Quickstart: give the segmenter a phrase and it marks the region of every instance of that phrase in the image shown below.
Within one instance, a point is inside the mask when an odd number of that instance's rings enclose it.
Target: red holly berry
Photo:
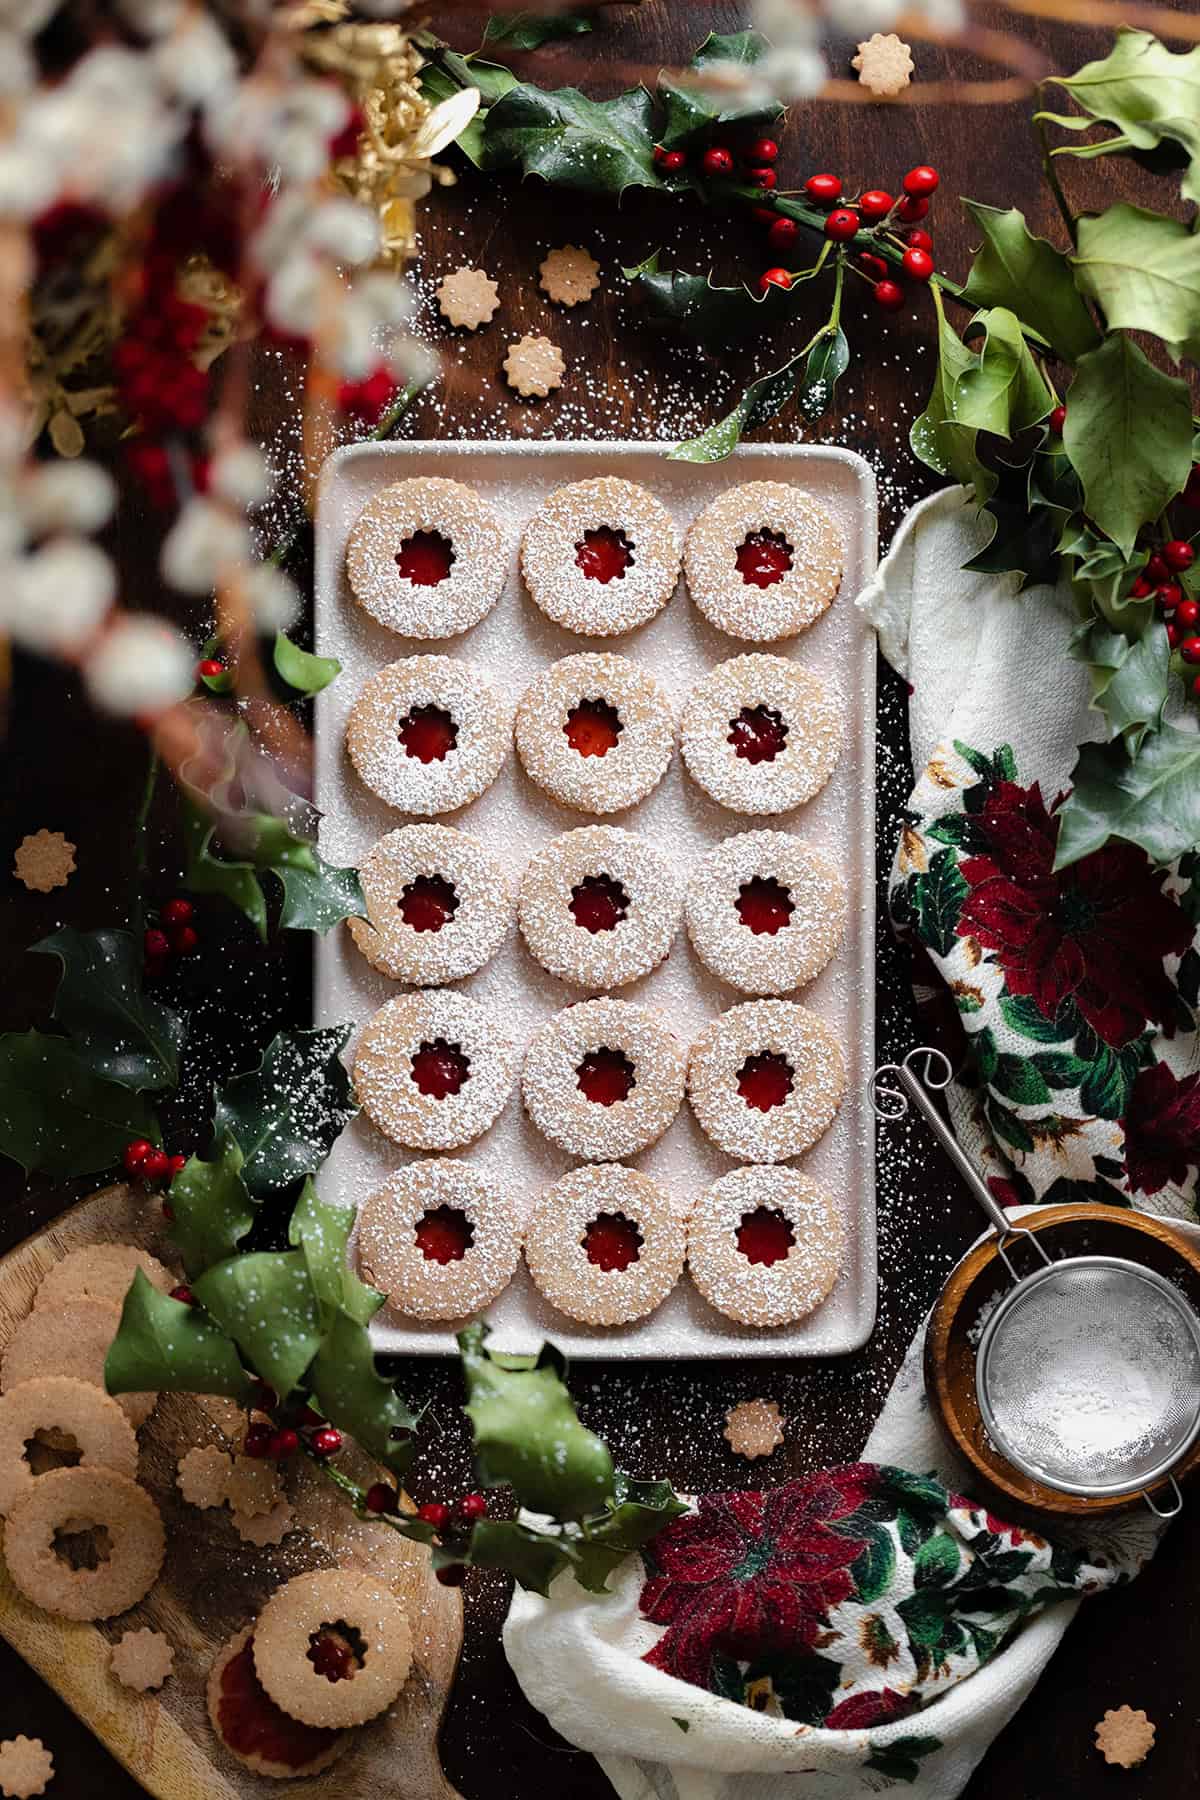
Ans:
[[[162,960],[170,955],[170,945],[166,934],[161,929],[150,927],[144,933],[143,944],[145,957],[152,960]]]
[[[225,671],[224,665],[218,659],[208,658],[200,661],[197,665],[197,676],[202,677],[213,678],[221,676]]]
[[[310,1443],[313,1453],[320,1458],[328,1458],[338,1453],[342,1447],[342,1433],[332,1426],[324,1426],[313,1433]]]
[[[278,1396],[274,1388],[269,1384],[261,1380],[256,1380],[253,1387],[251,1398],[251,1404],[255,1409],[265,1412],[271,1412],[278,1403]]]
[[[178,1153],[169,1157],[169,1172],[172,1179],[183,1172],[186,1167],[188,1159],[186,1155]]]
[[[933,248],[933,240],[929,233],[920,227],[913,227],[905,233],[905,241],[912,247],[932,252]]]
[[[900,220],[906,224],[914,223],[925,217],[929,209],[929,201],[923,197],[914,197],[906,194],[901,200],[897,209],[897,214]]]
[[[1193,679],[1191,686],[1192,695],[1200,700],[1200,674]]]
[[[195,952],[199,944],[199,935],[191,925],[185,924],[175,928],[170,935],[170,942],[171,948],[177,955],[189,955]]]
[[[1168,542],[1163,546],[1162,554],[1170,569],[1175,572],[1181,572],[1189,568],[1194,562],[1196,553],[1192,544],[1186,540],[1176,539]]]
[[[800,227],[793,218],[775,216],[767,234],[767,241],[770,249],[778,254],[786,253],[793,249],[800,235]]]
[[[750,168],[746,170],[747,179],[760,189],[768,192],[774,190],[778,181],[777,173],[773,168],[767,167],[760,168]]]
[[[883,279],[888,277],[889,271],[887,262],[881,257],[869,252],[862,252],[859,257],[859,263],[863,270],[877,279]]]
[[[174,1209],[168,1201],[164,1201],[161,1209],[163,1217],[169,1222],[173,1221],[175,1217]]]
[[[450,1587],[458,1587],[462,1585],[465,1579],[466,1570],[465,1565],[458,1563],[441,1566],[436,1572],[436,1578],[440,1584]]]
[[[450,1516],[450,1510],[448,1506],[440,1502],[430,1502],[419,1506],[417,1512],[417,1517],[433,1527],[435,1531],[443,1531],[449,1522]]]
[[[1169,645],[1171,649],[1175,649],[1179,643],[1180,634],[1178,626],[1172,621],[1168,621],[1166,625],[1166,631]]]
[[[709,177],[721,177],[730,175],[734,167],[734,158],[728,149],[720,146],[713,146],[704,151],[701,160],[702,171]]]
[[[367,425],[376,425],[398,390],[398,386],[390,371],[382,364],[367,377],[358,381],[343,380],[338,386],[337,403],[340,412]]]
[[[842,186],[840,178],[835,175],[826,173],[818,173],[810,177],[805,183],[805,190],[811,199],[821,205],[832,205],[841,196]]]
[[[162,907],[160,916],[165,925],[170,926],[186,924],[192,919],[194,909],[191,902],[184,898],[172,898]]]
[[[1145,567],[1145,574],[1152,585],[1157,586],[1170,580],[1171,570],[1165,558],[1161,553],[1155,552],[1150,557]]]
[[[1178,583],[1168,582],[1160,585],[1155,589],[1157,605],[1163,613],[1173,613],[1183,598],[1183,591]]]
[[[678,173],[686,166],[687,158],[685,153],[679,149],[664,153],[660,166],[668,174]]]
[[[780,148],[775,141],[768,138],[761,138],[750,145],[746,152],[746,158],[750,163],[761,164],[771,163],[777,160]]]
[[[196,1305],[196,1298],[190,1287],[185,1284],[179,1284],[171,1289],[169,1297],[185,1305],[192,1306]]]
[[[122,1156],[122,1162],[125,1172],[132,1176],[141,1174],[146,1157],[151,1153],[154,1147],[147,1139],[137,1139],[127,1144]]]
[[[1153,591],[1152,585],[1141,572],[1135,579],[1130,589],[1130,597],[1137,599],[1147,598]]]
[[[902,184],[906,195],[913,197],[929,197],[939,186],[939,177],[936,169],[927,165],[917,165],[904,176]]]
[[[905,274],[914,281],[927,282],[934,272],[934,262],[929,253],[923,249],[909,247],[902,256],[901,264]]]
[[[668,153],[662,144],[656,144],[653,149],[653,160],[656,165],[661,166]]]
[[[792,284],[791,274],[785,268],[769,268],[759,277],[758,286],[760,293],[765,294],[768,288],[773,286],[788,290]]]
[[[776,222],[780,216],[773,207],[754,205],[750,207],[750,215],[755,221],[769,226]]]
[[[253,1458],[266,1458],[270,1453],[270,1447],[274,1434],[270,1426],[262,1423],[254,1423],[247,1429],[243,1444],[243,1453]]]
[[[307,1429],[324,1425],[325,1421],[324,1416],[313,1409],[310,1405],[306,1404],[300,1409],[298,1420],[300,1426]]]
[[[824,230],[826,236],[835,241],[846,241],[853,238],[858,231],[860,222],[857,213],[847,208],[835,208],[826,218]]]
[[[1066,417],[1066,407],[1060,403],[1051,410],[1047,421],[1050,432],[1054,435],[1061,436],[1064,428]]]
[[[152,1185],[159,1183],[170,1173],[170,1161],[167,1155],[157,1148],[152,1148],[142,1161],[140,1172],[142,1178]]]
[[[898,311],[905,303],[905,293],[898,283],[888,278],[877,282],[873,290],[873,296],[876,304],[886,311]]]
[[[1179,651],[1184,660],[1191,664],[1200,663],[1200,636],[1193,635],[1183,639],[1179,646]]]
[[[893,196],[883,190],[866,190],[860,196],[857,204],[862,217],[871,220],[883,217],[890,212],[894,202]]]
[[[1181,601],[1176,610],[1175,619],[1181,629],[1191,630],[1195,627],[1200,616],[1200,603],[1191,598]]]
[[[267,1453],[272,1460],[284,1461],[295,1455],[300,1446],[299,1434],[292,1427],[282,1427],[271,1434]]]
[[[395,1513],[399,1511],[399,1500],[395,1489],[391,1484],[384,1482],[374,1483],[367,1491],[364,1502],[367,1510],[377,1514]]]
[[[487,1510],[487,1500],[483,1494],[478,1492],[468,1494],[460,1499],[454,1510],[462,1520],[472,1523],[486,1516]]]

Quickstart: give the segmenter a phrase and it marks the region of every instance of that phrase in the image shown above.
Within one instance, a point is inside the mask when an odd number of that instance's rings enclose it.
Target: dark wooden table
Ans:
[[[673,264],[753,274],[768,261],[751,225],[630,193],[619,212],[542,188],[468,178],[424,206],[420,275],[425,288],[462,261],[485,267],[501,284],[502,310],[491,328],[450,346],[444,386],[411,415],[414,435],[678,436],[707,421],[749,359],[722,370],[682,356],[642,328],[614,273],[663,243]],[[622,1465],[691,1490],[751,1483],[753,1472],[728,1454],[719,1430],[728,1405],[759,1392],[776,1397],[790,1421],[787,1446],[770,1465],[770,1480],[856,1457],[902,1355],[946,1273],[978,1228],[970,1203],[920,1135],[901,1129],[880,1145],[880,1322],[867,1348],[839,1361],[577,1368],[573,1380],[585,1417],[607,1434]],[[1197,1791],[1196,1679],[1200,1674],[1200,1532],[1193,1509],[1173,1528],[1152,1567],[1131,1587],[1087,1604],[1030,1701],[989,1752],[967,1791],[971,1800],[1040,1800],[1052,1793],[1166,1800]],[[89,928],[125,917],[133,871],[129,824],[144,778],[144,749],[136,732],[95,716],[59,672],[18,658],[11,702],[1,850],[45,824],[77,842],[79,870],[68,889],[43,898],[10,883],[2,926],[9,956],[0,1007],[5,1030],[44,1022],[52,967],[24,949],[62,922]],[[1024,108],[850,108],[814,104],[797,108],[783,136],[783,186],[821,168],[841,171],[849,183],[893,187],[910,164],[930,160],[942,171],[942,189],[931,220],[941,268],[962,275],[969,241],[954,195],[1025,208],[1034,226],[1054,235]],[[596,1800],[612,1792],[593,1761],[561,1744],[515,1689],[498,1640],[506,1595],[501,1581],[471,1576],[463,1666],[444,1734],[443,1763],[466,1800],[524,1800],[538,1788]],[[211,1076],[250,1065],[280,1024],[307,1021],[309,952],[303,938],[261,949],[237,919],[215,906],[202,909],[203,952],[165,991],[193,1013],[186,1089],[167,1120],[169,1148],[187,1148],[202,1127]],[[821,436],[869,455],[881,475],[883,542],[905,506],[933,483],[907,452],[907,430],[931,378],[932,308],[886,321],[855,287],[844,312],[855,360]],[[548,86],[578,82],[599,96],[684,59],[707,31],[745,23],[740,7],[649,0],[604,12],[596,35],[517,60],[524,73]],[[141,1791],[14,1654],[0,1646],[0,1734],[39,1734],[56,1754],[56,1800],[124,1800]],[[430,1395],[438,1426],[409,1483],[418,1500],[462,1488],[468,1471],[452,1365],[412,1362],[399,1371],[411,1397]],[[878,755],[881,893],[909,780],[903,686],[881,664]],[[503,347],[526,329],[546,330],[567,353],[568,383],[550,402],[522,404],[501,383]],[[551,245],[585,242],[601,260],[609,285],[574,316],[550,308],[537,288],[536,265]],[[1158,1745],[1145,1768],[1124,1776],[1101,1765],[1090,1736],[1103,1710],[1129,1702],[1158,1722]],[[158,524],[128,495],[114,534],[129,604],[163,605],[155,572]],[[880,1057],[906,1049],[916,1033],[906,961],[881,926],[877,985]],[[75,1196],[4,1167],[0,1247],[16,1242]],[[1100,34],[1025,24],[1023,38],[1065,73],[1101,49]],[[154,811],[153,898],[167,898],[179,878],[169,794]],[[1080,205],[1132,191],[1130,172],[1096,162],[1068,171]],[[987,73],[964,55],[917,49],[918,74],[926,79]],[[285,383],[267,367],[259,398],[268,425],[286,416]],[[481,33],[460,14],[451,30],[458,48],[473,48]],[[204,620],[177,609],[200,641]],[[766,369],[779,346],[761,347]]]

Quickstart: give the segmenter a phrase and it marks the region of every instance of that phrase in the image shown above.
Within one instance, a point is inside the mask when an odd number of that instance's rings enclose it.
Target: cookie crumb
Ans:
[[[868,40],[859,43],[851,66],[858,71],[859,82],[877,98],[893,98],[909,85],[914,68],[910,47],[894,33],[884,34],[876,32]]]
[[[552,301],[570,307],[587,301],[599,284],[599,265],[587,251],[575,245],[567,245],[549,252],[539,267],[540,286]]]
[[[293,1513],[287,1501],[281,1497],[269,1511],[252,1516],[233,1512],[233,1522],[242,1540],[258,1547],[279,1544],[295,1524]]]
[[[1096,1746],[1108,1764],[1128,1768],[1140,1765],[1154,1746],[1156,1729],[1144,1711],[1124,1705],[1118,1709],[1106,1711],[1102,1719],[1095,1727]]]
[[[536,396],[543,397],[562,385],[565,365],[561,350],[546,336],[527,334],[510,347],[503,365],[509,385],[524,397]]]
[[[783,1420],[777,1403],[761,1398],[757,1398],[732,1407],[726,1414],[726,1424],[723,1434],[734,1453],[750,1460],[771,1455],[784,1441]]]
[[[463,266],[444,277],[435,291],[441,313],[451,324],[474,331],[492,319],[499,304],[498,284],[482,270]]]
[[[216,1508],[222,1506],[226,1500],[229,1481],[233,1471],[233,1458],[228,1452],[214,1447],[194,1447],[179,1460],[177,1471],[177,1484],[185,1500],[200,1508]]]
[[[174,1650],[164,1635],[147,1628],[125,1632],[111,1651],[110,1668],[114,1677],[126,1687],[141,1692],[161,1687],[173,1672]]]
[[[36,833],[25,837],[17,847],[14,860],[14,875],[30,890],[44,893],[66,885],[69,877],[76,868],[75,853],[77,847],[61,833],[43,828]]]
[[[41,1795],[54,1774],[53,1759],[40,1740],[21,1736],[0,1742],[0,1793],[8,1800],[32,1800],[33,1796]]]

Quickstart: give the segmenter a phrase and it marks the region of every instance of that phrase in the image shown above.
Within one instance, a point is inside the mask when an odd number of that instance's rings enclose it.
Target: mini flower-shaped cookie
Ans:
[[[164,1634],[145,1628],[125,1632],[110,1653],[110,1671],[123,1686],[142,1692],[160,1688],[173,1672],[174,1651]]]
[[[509,385],[524,397],[536,396],[543,397],[562,385],[565,365],[561,350],[550,340],[543,335],[527,334],[510,347],[503,365]]]
[[[54,1773],[53,1759],[40,1740],[20,1735],[15,1738],[0,1742],[0,1792],[9,1800],[30,1800],[43,1793]]]
[[[761,1398],[757,1398],[742,1403],[728,1410],[723,1434],[734,1453],[750,1460],[771,1455],[784,1441],[783,1422],[778,1404]]]
[[[225,1504],[229,1480],[233,1470],[233,1459],[229,1453],[214,1446],[203,1447],[197,1446],[189,1450],[179,1461],[177,1469],[177,1484],[185,1500],[200,1508],[216,1508]]]
[[[575,245],[567,245],[549,253],[539,266],[540,284],[544,292],[555,302],[570,307],[589,299],[599,284],[599,265],[587,251]]]
[[[482,270],[463,266],[445,276],[435,291],[441,313],[453,325],[474,331],[491,320],[499,304],[499,291],[496,282]]]
[[[1155,1743],[1155,1727],[1144,1711],[1124,1705],[1118,1709],[1106,1711],[1102,1719],[1095,1727],[1096,1746],[1107,1763],[1126,1768],[1137,1766],[1145,1760]]]
[[[14,875],[31,891],[48,892],[57,887],[65,886],[70,875],[75,869],[75,846],[60,832],[53,832],[43,828],[36,833],[25,837],[17,847],[14,862]]]
[[[909,85],[914,66],[909,47],[895,33],[883,34],[876,32],[867,40],[858,44],[857,54],[852,60],[852,67],[857,70],[860,83],[878,98],[894,97]]]

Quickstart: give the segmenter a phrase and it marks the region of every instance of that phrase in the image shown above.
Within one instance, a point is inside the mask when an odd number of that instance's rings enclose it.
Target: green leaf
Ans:
[[[139,1093],[100,1078],[80,1060],[68,1040],[32,1030],[0,1036],[0,1152],[18,1162],[27,1173],[36,1169],[57,1177],[67,1178],[112,1169],[131,1139],[145,1138],[157,1144],[161,1137],[152,1111]]]
[[[1002,1016],[1013,1031],[1024,1037],[1040,1042],[1055,1043],[1066,1041],[1074,1036],[1078,1023],[1078,1018],[1073,1006],[1069,1003],[1060,1010],[1054,1019],[1048,1019],[1034,1000],[1027,996],[1011,996],[1006,994],[1001,996],[999,1004]]]
[[[1062,1052],[1049,1051],[1036,1053],[1032,1060],[1048,1087],[1061,1091],[1079,1087],[1088,1074],[1090,1065],[1081,1058]]]
[[[282,1188],[300,1177],[316,1172],[337,1136],[358,1110],[347,1073],[338,1056],[349,1038],[349,1025],[308,1031],[282,1032],[275,1037],[258,1068],[238,1075],[215,1093],[214,1126],[235,1138],[244,1151],[243,1178],[252,1194],[261,1195]]]
[[[606,1592],[608,1576],[631,1554],[645,1546],[674,1518],[689,1510],[666,1481],[635,1481],[618,1472],[614,1497],[602,1517],[587,1520],[587,1537],[576,1542],[575,1575],[581,1585],[593,1592]]]
[[[591,14],[575,12],[546,13],[520,11],[512,13],[494,13],[488,18],[482,44],[502,44],[514,51],[527,51],[537,49],[546,43],[589,33],[595,28]]]
[[[483,1519],[476,1524],[471,1535],[469,1561],[473,1566],[502,1568],[514,1575],[521,1588],[546,1596],[555,1577],[575,1562],[578,1546],[560,1536],[541,1533],[518,1520]]]
[[[983,505],[996,487],[996,476],[980,460],[977,453],[977,432],[958,423],[954,410],[956,385],[965,374],[979,367],[979,357],[964,345],[945,317],[939,293],[935,287],[934,297],[938,318],[938,368],[925,409],[910,429],[910,446],[917,458],[940,474],[952,476],[955,480],[974,487],[976,503]]]
[[[119,1329],[107,1353],[104,1382],[110,1394],[159,1390],[227,1396],[246,1404],[253,1385],[241,1365],[234,1343],[200,1310],[161,1293],[139,1268],[125,1297]]]
[[[488,107],[518,84],[516,76],[505,66],[488,62],[476,56],[468,59],[442,45],[429,47],[426,60],[417,77],[422,96],[433,106],[467,87],[476,87],[482,96],[480,109],[454,141],[454,147],[460,151],[477,167],[482,167],[484,159],[484,135]]]
[[[1172,53],[1148,32],[1121,27],[1109,56],[1087,64],[1070,78],[1050,78],[1053,85],[1064,87],[1088,116],[1083,128],[1092,120],[1103,120],[1116,126],[1122,137],[1098,148],[1105,152],[1130,146],[1143,151],[1153,150],[1165,139],[1182,146],[1190,162],[1181,188],[1185,198],[1200,203],[1200,46],[1183,53]],[[1064,147],[1068,154],[1097,154],[1097,147]]]
[[[801,378],[801,364],[807,364],[807,352],[801,352],[776,371],[754,381],[747,387],[738,403],[730,413],[693,439],[676,445],[669,453],[668,460],[708,463],[724,459],[735,449],[743,433],[772,418],[792,399]]]
[[[1031,354],[1016,314],[1001,306],[975,315],[967,335],[984,338],[978,361],[963,370],[955,381],[951,402],[951,415],[959,429],[988,431],[1009,439],[1047,417],[1055,401]]]
[[[215,825],[186,794],[182,800],[182,817],[186,862],[185,884],[192,892],[220,895],[228,900],[249,919],[264,942],[267,935],[267,912],[265,899],[253,865],[247,862],[232,861],[216,853],[214,848]]]
[[[775,330],[800,314],[807,302],[803,283],[797,279],[788,290],[771,284],[762,295],[753,293],[743,283],[733,287],[714,284],[711,278],[681,270],[659,270],[656,255],[653,268],[644,264],[628,273],[638,295],[645,301],[649,322],[670,327],[684,337],[719,352],[735,344]]]
[[[288,1242],[303,1253],[324,1326],[328,1327],[336,1313],[343,1307],[356,1322],[365,1325],[381,1305],[385,1296],[361,1281],[350,1267],[346,1251],[356,1215],[353,1208],[329,1205],[321,1201],[311,1177],[306,1179],[289,1224]]]
[[[1131,749],[1137,752],[1147,732],[1159,730],[1167,697],[1170,648],[1164,624],[1156,619],[1140,637],[1131,641],[1124,633],[1112,631],[1103,620],[1096,619],[1073,638],[1069,655],[1091,666],[1094,708],[1107,716],[1112,736],[1126,735]]]
[[[465,1408],[473,1426],[476,1467],[485,1486],[512,1485],[519,1506],[560,1519],[576,1519],[604,1508],[615,1489],[615,1472],[605,1443],[581,1425],[562,1378],[563,1360],[546,1345],[535,1364],[526,1359],[491,1357],[486,1348],[487,1327],[480,1323],[466,1328],[458,1337],[468,1397]]]
[[[864,1547],[849,1570],[856,1589],[856,1601],[869,1604],[886,1592],[893,1578],[895,1570],[895,1554],[892,1533],[884,1526],[868,1519],[858,1519],[853,1535],[865,1538]]]
[[[915,929],[922,942],[942,956],[948,955],[957,940],[957,926],[962,906],[968,894],[968,884],[959,869],[953,850],[948,847],[933,854],[927,870],[912,876],[911,895]]]
[[[1049,342],[1063,360],[1072,363],[1099,342],[1099,334],[1073,280],[1066,256],[1044,239],[1030,233],[1024,214],[1014,208],[1002,210],[966,199],[963,203],[985,240],[975,258],[964,289],[964,298],[976,307],[1007,307]]]
[[[1089,516],[1128,555],[1132,550],[1140,527],[1156,519],[1169,500],[1182,489],[1190,471],[1192,438],[1191,403],[1187,382],[1157,370],[1126,334],[1112,331],[1098,349],[1081,357],[1072,386],[1064,429],[1064,446],[1082,482]]]
[[[1200,238],[1182,222],[1121,201],[1098,216],[1082,216],[1078,222],[1078,251],[1072,258],[1078,289],[1098,302],[1109,328],[1147,332],[1163,340],[1177,360],[1185,355],[1194,360],[1200,358]]]
[[[294,1251],[240,1253],[209,1269],[192,1284],[195,1297],[227,1336],[235,1341],[254,1370],[283,1396],[297,1386],[316,1354],[322,1339],[321,1319],[303,1253]]]
[[[1111,835],[1140,845],[1154,863],[1164,866],[1200,843],[1200,734],[1168,724],[1145,740],[1134,758],[1122,740],[1106,745],[1087,744],[1081,748],[1073,775],[1074,787],[1062,811],[1055,867],[1061,870],[1103,846]]]
[[[101,1078],[137,1091],[173,1088],[179,1083],[179,1054],[187,1031],[181,1016],[146,997],[142,987],[142,948],[128,932],[103,929],[87,933],[69,927],[31,947],[36,952],[58,956],[63,971],[54,1002],[53,1016],[73,1038],[72,1048],[80,1061]]]
[[[309,1378],[313,1394],[328,1418],[351,1435],[362,1448],[395,1473],[402,1474],[413,1455],[412,1438],[419,1421],[391,1384],[378,1373],[365,1325],[343,1307],[337,1313],[311,1367]]]
[[[283,901],[279,918],[279,928],[314,931],[322,934],[348,917],[365,917],[366,907],[357,869],[330,865],[315,852],[316,869],[286,868],[274,871],[283,888]]]
[[[1025,499],[1009,499],[997,491],[988,500],[982,518],[995,521],[993,535],[985,546],[962,566],[968,571],[999,574],[1016,573],[1021,576],[1018,592],[1037,584],[1052,585],[1057,578],[1056,540],[1058,535],[1053,515],[1043,506],[1030,506]]]
[[[832,407],[837,382],[849,366],[849,345],[840,325],[831,332],[822,333],[810,351],[799,386],[798,404],[802,415],[808,423],[817,423]]]
[[[171,1183],[170,1202],[174,1216],[171,1225],[171,1238],[179,1250],[190,1278],[233,1255],[254,1221],[254,1207],[242,1177],[243,1156],[239,1144],[227,1134],[217,1134],[211,1160],[206,1161],[194,1154]]]
[[[937,1532],[920,1545],[913,1558],[913,1576],[915,1589],[946,1586],[958,1573],[960,1557],[958,1545],[950,1535],[944,1532]]]
[[[1021,1105],[1043,1105],[1051,1098],[1048,1085],[1036,1066],[1031,1060],[1006,1052],[998,1055],[995,1069],[990,1078],[990,1085],[1007,1099]]]
[[[1015,1150],[1025,1153],[1031,1152],[1035,1147],[1033,1136],[1023,1120],[993,1097],[989,1097],[985,1110],[986,1117],[995,1136]]]
[[[519,168],[525,176],[535,174],[553,185],[570,190],[618,198],[629,186],[662,187],[653,159],[655,109],[647,91],[638,87],[606,101],[592,101],[572,86],[551,93],[523,83],[511,89],[488,110],[483,129],[483,166],[489,170]]]
[[[316,655],[296,647],[281,629],[276,635],[273,656],[275,670],[287,685],[307,696],[312,696],[326,688],[342,670],[338,659]]]
[[[869,1745],[872,1752],[862,1766],[888,1777],[891,1781],[914,1782],[920,1777],[919,1759],[942,1748],[942,1741],[933,1736],[905,1736],[893,1740],[885,1746]]]
[[[784,109],[776,100],[747,99],[719,86],[689,86],[660,76],[658,93],[665,105],[665,117],[658,140],[666,150],[686,146],[694,136],[735,125],[749,132],[753,127],[768,125],[781,117]],[[711,32],[693,56],[689,69],[702,74],[718,65],[754,66],[770,48],[761,34],[748,30],[725,35]]]

